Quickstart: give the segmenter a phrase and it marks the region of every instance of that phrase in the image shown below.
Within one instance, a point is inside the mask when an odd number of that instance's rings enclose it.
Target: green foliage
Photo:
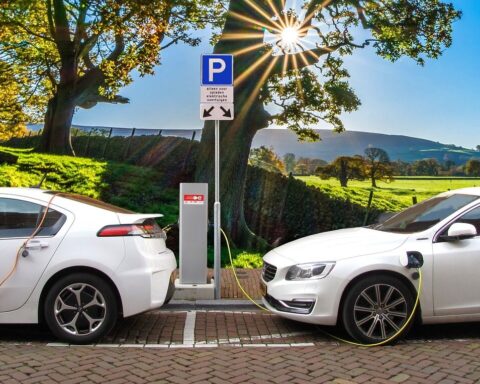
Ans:
[[[480,176],[480,160],[475,159],[471,159],[466,163],[465,168],[465,172],[466,170],[467,175],[476,177]]]
[[[411,164],[411,170],[413,175],[422,176],[438,176],[441,166],[436,159],[421,159],[423,160],[418,160]]]
[[[346,156],[342,156],[337,158],[330,164],[318,168],[316,173],[319,174],[322,179],[327,179],[331,177],[335,177],[339,180],[342,187],[347,187],[348,181],[351,180],[364,180],[366,177],[366,166],[363,158],[359,156],[350,157]]]
[[[243,268],[250,269],[261,268],[263,264],[263,260],[261,254],[255,253],[249,253],[244,251],[240,253],[239,253],[233,261],[233,266],[236,268]]]
[[[257,148],[253,148],[250,150],[249,161],[248,160],[249,165],[256,166],[264,169],[271,172],[281,173],[285,173],[285,165],[281,159],[277,155],[274,151],[272,147],[268,148],[264,146]]]
[[[365,149],[365,172],[368,178],[369,177],[371,181],[372,187],[377,187],[377,180],[389,181],[393,181],[393,169],[391,165],[389,157],[386,151],[380,148],[369,147]]]
[[[262,254],[253,252],[248,250],[237,248],[231,248],[232,256],[234,267],[239,268],[246,268],[250,269],[255,268],[260,268],[263,262],[262,259]],[[231,267],[231,265],[227,247],[223,246],[221,250],[221,264],[222,268],[227,268]],[[214,251],[213,246],[209,246],[207,250],[207,266],[212,269],[214,265]]]

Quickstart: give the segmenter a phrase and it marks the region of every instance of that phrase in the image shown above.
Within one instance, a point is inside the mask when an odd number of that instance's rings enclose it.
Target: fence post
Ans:
[[[108,137],[107,137],[103,151],[101,158],[105,158],[106,153],[109,142],[113,132],[113,128],[110,128]]]
[[[412,196],[412,201],[413,205],[417,204],[417,197],[416,196]]]
[[[84,157],[87,157],[89,149],[90,142],[90,138],[92,133],[92,129],[90,129],[87,139],[87,141],[84,153]]]
[[[367,226],[365,225],[367,224],[370,210],[373,198],[373,196],[374,192],[372,188],[370,191],[367,207],[363,223],[363,226]]]

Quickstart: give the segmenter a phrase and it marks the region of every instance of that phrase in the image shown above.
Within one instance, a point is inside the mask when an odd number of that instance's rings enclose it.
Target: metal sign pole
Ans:
[[[234,119],[234,59],[233,55],[227,54],[209,54],[207,55],[202,55],[201,62],[200,119],[204,120],[215,121],[215,190],[214,215],[214,299],[221,299],[221,215],[220,192],[220,121]]]
[[[219,128],[220,124],[219,120],[215,120],[215,191],[214,214],[214,274],[215,288],[214,295],[215,299],[221,299],[221,234],[220,230],[221,226],[221,215],[220,192],[220,130]]]

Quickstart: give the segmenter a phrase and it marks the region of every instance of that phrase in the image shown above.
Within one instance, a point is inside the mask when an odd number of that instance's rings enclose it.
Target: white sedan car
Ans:
[[[0,188],[0,245],[2,250],[0,265],[0,323],[36,323],[44,321],[58,338],[73,343],[90,343],[102,337],[112,328],[119,316],[127,317],[161,306],[172,297],[174,288],[175,257],[165,244],[166,235],[155,221],[157,214],[138,214],[89,198],[78,195],[23,188]]]
[[[380,225],[363,228],[344,229],[315,235],[300,239],[276,248],[264,256],[262,279],[264,284],[264,304],[272,311],[283,317],[304,322],[326,325],[341,324],[354,339],[364,343],[375,343],[405,333],[408,327],[401,331],[413,309],[419,283],[419,274],[416,268],[410,269],[405,268],[408,253],[419,259],[423,254],[424,264],[421,270],[423,281],[417,318],[425,323],[480,321],[480,236],[480,188],[467,188],[444,193],[415,205],[392,217]]]

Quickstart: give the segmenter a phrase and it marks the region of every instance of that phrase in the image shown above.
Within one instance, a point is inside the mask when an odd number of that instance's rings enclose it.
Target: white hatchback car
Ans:
[[[166,235],[154,220],[159,214],[137,214],[84,196],[25,188],[0,188],[0,244],[2,249],[0,267],[0,323],[36,323],[44,321],[58,338],[73,343],[90,343],[102,337],[112,328],[119,316],[127,317],[161,306],[173,296],[176,259],[165,243]]]
[[[421,269],[423,281],[417,318],[425,323],[439,323],[473,321],[480,321],[480,280],[479,276],[480,258],[480,229],[480,188],[469,188],[446,192],[411,207],[376,226],[338,230],[306,237],[278,247],[265,255],[262,277],[264,285],[264,304],[272,311],[284,317],[304,322],[326,325],[341,324],[353,339],[366,343],[380,342],[405,331],[399,333],[412,311],[417,294],[419,274],[416,269],[405,269],[406,254],[423,255],[424,264]]]

